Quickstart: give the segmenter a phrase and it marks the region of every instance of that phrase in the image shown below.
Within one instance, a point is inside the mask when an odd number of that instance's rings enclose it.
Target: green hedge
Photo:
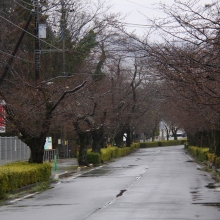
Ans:
[[[193,146],[188,146],[188,150],[192,156],[199,160],[200,161],[209,161],[212,165],[215,160],[215,164],[216,168],[219,168],[220,166],[220,157],[216,157],[216,160],[215,158],[215,154],[213,153],[209,153],[209,148],[204,148]]]
[[[93,164],[100,164],[101,162],[100,154],[99,153],[89,152],[88,151],[87,156],[88,163]]]
[[[193,146],[189,146],[188,149],[191,154],[196,158],[201,161],[207,161],[208,159],[209,148],[201,148]]]
[[[100,155],[99,153],[94,153],[90,151],[88,151],[87,156],[88,163],[96,164],[100,164],[100,161],[104,162],[105,161],[109,161],[115,158],[121,157],[129,154],[134,151],[140,147],[140,144],[138,143],[133,143],[130,147],[126,147],[120,148],[111,146],[106,148],[101,149]]]
[[[0,166],[0,198],[2,198],[3,197],[5,193],[9,192],[24,186],[32,184],[37,182],[41,182],[48,181],[51,175],[51,169],[52,167],[50,163],[38,164],[30,164],[26,162],[15,162],[13,163],[7,164],[3,166]]]
[[[215,166],[218,168],[220,168],[220,157],[217,157],[215,162]]]
[[[171,146],[179,145],[183,145],[186,141],[187,140],[169,140],[167,141],[162,141],[146,142],[140,143],[140,148],[156,147]]]

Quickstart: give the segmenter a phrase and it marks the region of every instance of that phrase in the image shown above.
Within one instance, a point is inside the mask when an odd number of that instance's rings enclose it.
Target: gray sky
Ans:
[[[174,4],[174,0],[108,0],[108,3],[113,6],[111,10],[114,12],[119,12],[123,14],[127,14],[125,21],[126,22],[134,24],[147,25],[146,19],[144,15],[151,18],[156,17],[163,17],[164,15],[157,10],[158,6],[156,6],[160,3],[164,3],[168,5],[170,5]],[[128,25],[127,27],[129,31],[131,31],[135,30],[136,34],[140,34],[140,35],[144,32],[144,28],[140,26],[136,25]],[[212,0],[200,0],[199,2],[202,4],[212,3],[214,1]]]

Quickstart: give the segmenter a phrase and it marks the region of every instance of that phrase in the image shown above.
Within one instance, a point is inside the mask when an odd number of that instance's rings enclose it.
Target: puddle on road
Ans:
[[[35,196],[30,196],[25,199],[33,199],[34,197]]]
[[[204,200],[204,199],[200,193],[199,190],[199,188],[194,188],[193,191],[189,192],[193,195],[192,196],[193,201],[195,201]],[[220,207],[220,202],[194,202],[192,204],[196,205],[211,206]],[[218,190],[220,187],[220,186],[214,183],[209,183],[209,184],[204,187],[206,187],[210,189],[212,189],[216,191],[218,191]]]
[[[189,192],[193,195],[192,196],[193,201],[198,201],[203,199],[201,197],[203,196],[199,193],[200,192],[196,190],[194,191]]]
[[[13,205],[13,207],[23,208],[28,207],[40,207],[44,206],[45,208],[45,206],[49,207],[54,206],[70,206],[79,204],[80,203],[77,203],[73,204],[51,204],[37,205]],[[9,205],[11,205],[10,203]]]
[[[200,192],[198,191],[191,191],[192,194],[196,194]]]
[[[61,180],[60,183],[74,183],[76,181],[74,180]]]
[[[116,197],[119,197],[123,195],[127,190],[121,190],[119,194],[116,195]]]
[[[209,184],[204,187],[206,187],[210,189],[218,189],[220,186],[215,184],[216,183],[209,183]]]
[[[93,170],[83,174],[79,176],[79,178],[82,177],[95,177],[104,176],[113,172],[118,169],[131,169],[136,166],[139,166],[137,165],[127,165],[129,166],[119,167],[101,167],[103,168]]]
[[[107,167],[101,167],[103,168],[93,170],[83,174],[79,176],[79,178],[82,177],[96,177],[105,175],[113,171],[111,170],[113,169],[111,169]]]
[[[191,204],[197,205],[210,206],[220,207],[220,203],[218,202],[206,202],[202,203],[193,203]]]

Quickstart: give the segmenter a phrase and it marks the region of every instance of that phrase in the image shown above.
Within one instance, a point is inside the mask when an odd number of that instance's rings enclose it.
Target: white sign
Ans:
[[[46,141],[44,147],[45,150],[49,150],[52,149],[52,137],[46,137]]]
[[[39,38],[46,38],[46,25],[44,24],[39,24],[38,30],[39,32]]]

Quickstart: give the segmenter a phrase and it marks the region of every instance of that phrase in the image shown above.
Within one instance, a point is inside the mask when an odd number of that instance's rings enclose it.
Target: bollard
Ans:
[[[57,171],[57,157],[55,153],[54,158],[54,171]]]

